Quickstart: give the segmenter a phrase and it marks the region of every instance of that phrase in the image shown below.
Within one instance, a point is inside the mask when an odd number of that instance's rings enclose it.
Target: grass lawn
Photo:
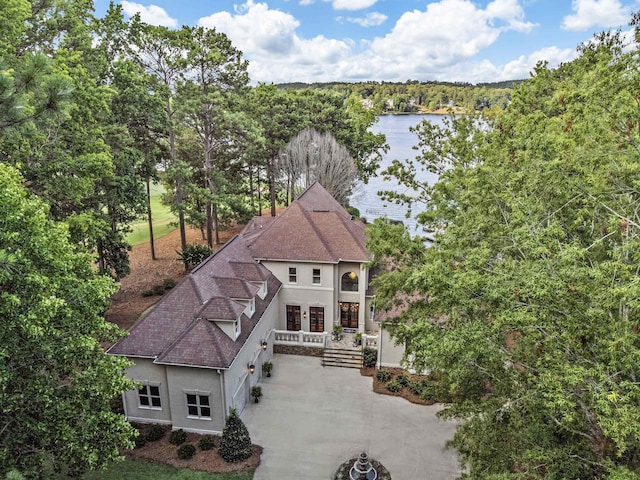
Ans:
[[[147,461],[126,459],[126,461],[115,463],[107,470],[102,472],[92,472],[83,476],[82,480],[119,480],[123,479],[132,480],[253,480],[253,472],[235,473],[222,473],[218,474],[181,469],[177,469],[173,467],[157,463]]]
[[[169,208],[161,204],[160,199],[162,193],[164,192],[164,188],[159,184],[155,185],[151,184],[151,207],[154,232],[154,238],[159,238],[169,233],[178,227],[170,224],[177,222],[177,218],[170,212]],[[126,239],[132,246],[149,242],[149,232],[147,219],[146,219],[131,224],[132,232],[127,235]]]

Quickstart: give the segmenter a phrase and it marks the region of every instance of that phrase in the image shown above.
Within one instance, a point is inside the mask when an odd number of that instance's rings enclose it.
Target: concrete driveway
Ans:
[[[444,449],[445,442],[453,436],[456,424],[437,419],[435,414],[440,407],[415,405],[401,398],[376,394],[372,390],[372,378],[361,376],[357,369],[322,367],[319,358],[277,354],[273,358],[274,369],[271,378],[263,377],[261,384],[263,393],[259,403],[249,403],[242,415],[253,442],[264,447],[261,462],[253,480],[319,479],[329,480],[342,462],[364,451],[382,463],[390,472],[394,480],[411,480],[415,479],[444,480],[453,479],[462,474],[454,451]]]

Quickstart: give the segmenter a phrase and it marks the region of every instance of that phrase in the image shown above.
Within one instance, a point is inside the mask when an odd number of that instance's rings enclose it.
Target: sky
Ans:
[[[143,1],[113,0],[121,5],[126,17],[139,13],[143,22],[175,28],[185,25],[210,27],[226,34],[249,62],[250,83],[327,82],[348,82],[375,81],[404,82],[408,80],[465,82],[474,83],[527,79],[538,61],[547,61],[552,68],[575,58],[578,45],[593,38],[594,34],[607,30],[621,30],[630,39],[628,24],[633,13],[640,10],[640,0],[289,0],[247,1],[219,0],[161,0]],[[108,0],[95,0],[96,15],[101,17],[108,5]]]

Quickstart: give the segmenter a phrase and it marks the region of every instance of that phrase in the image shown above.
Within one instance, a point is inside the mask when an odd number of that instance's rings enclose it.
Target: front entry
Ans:
[[[293,305],[287,305],[286,310],[287,330],[296,331],[301,331],[301,318],[300,313],[301,307]]]
[[[340,312],[341,326],[345,328],[356,329],[358,328],[358,317],[359,303],[345,302],[340,302]]]
[[[309,307],[310,327],[310,332],[324,332],[324,307]]]

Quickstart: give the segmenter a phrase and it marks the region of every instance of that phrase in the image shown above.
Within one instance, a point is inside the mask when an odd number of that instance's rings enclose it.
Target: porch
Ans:
[[[356,345],[355,338],[356,332],[344,332],[339,340],[332,339],[330,332],[308,332],[301,330],[297,331],[283,330],[272,330],[274,345],[279,345],[327,349],[361,350],[364,348],[378,348],[378,334],[372,334],[362,333],[361,340],[361,345]]]

